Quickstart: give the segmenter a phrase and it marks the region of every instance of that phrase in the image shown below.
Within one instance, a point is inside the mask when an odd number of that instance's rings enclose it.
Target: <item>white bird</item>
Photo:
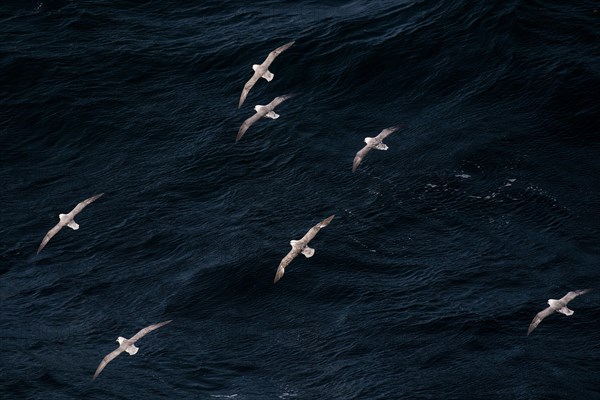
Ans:
[[[592,289],[585,289],[583,290],[571,291],[567,293],[564,297],[558,300],[554,299],[549,299],[548,301],[549,307],[539,312],[534,318],[529,326],[527,334],[528,335],[540,324],[543,319],[552,314],[556,311],[563,314],[569,316],[575,312],[567,307],[567,305],[569,302],[578,296],[587,293]]]
[[[305,257],[309,258],[314,255],[315,250],[307,245],[316,235],[320,229],[326,227],[331,222],[335,215],[332,215],[327,218],[313,227],[299,240],[291,240],[290,243],[292,250],[281,260],[275,276],[274,283],[277,283],[282,277],[284,275],[285,269],[298,254],[302,253]]]
[[[103,193],[100,193],[89,198],[79,203],[72,211],[67,214],[59,214],[59,222],[51,229],[48,232],[43,239],[36,253],[39,254],[53,236],[55,236],[65,225],[74,230],[79,230],[79,225],[74,221],[74,217],[80,212],[88,205],[103,195]]]
[[[236,142],[240,140],[250,126],[263,117],[274,119],[279,118],[279,114],[275,113],[273,110],[280,104],[284,101],[294,96],[290,94],[277,97],[268,104],[266,105],[256,105],[254,109],[255,109],[256,113],[244,121],[239,130],[236,138]]]
[[[276,57],[295,43],[296,42],[292,41],[270,52],[265,61],[261,64],[254,64],[251,68],[255,71],[253,75],[247,82],[245,85],[240,98],[238,108],[243,104],[250,90],[261,77],[265,79],[269,82],[274,78],[274,74],[268,70],[269,67]]]
[[[352,170],[354,173],[362,160],[367,154],[370,150],[374,148],[378,150],[387,150],[388,146],[382,142],[384,139],[399,128],[397,125],[393,127],[387,128],[381,131],[375,138],[367,137],[363,140],[367,145],[357,152],[353,162]]]
[[[173,321],[170,320],[162,322],[147,327],[139,331],[139,332],[129,339],[118,337],[116,341],[119,343],[119,347],[104,357],[97,369],[92,379],[96,379],[109,362],[125,351],[131,355],[135,355],[139,349],[139,348],[133,344],[148,333],[161,327]]]

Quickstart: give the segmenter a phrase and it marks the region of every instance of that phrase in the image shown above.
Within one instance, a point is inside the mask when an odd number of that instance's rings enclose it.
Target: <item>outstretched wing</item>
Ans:
[[[394,126],[382,130],[376,137],[378,139],[382,141],[387,137],[397,130],[398,130],[399,126]]]
[[[93,196],[79,203],[69,214],[72,218],[82,211],[85,207],[93,202],[103,195],[105,193],[101,193]]]
[[[173,321],[171,320],[167,320],[169,321],[166,321],[151,325],[141,330],[130,339],[130,342],[134,343],[148,333],[161,327]]]
[[[285,269],[291,262],[300,252],[300,250],[292,248],[292,249],[281,261],[278,268],[274,279],[274,283],[277,283],[281,278],[284,275]]]
[[[255,72],[245,85],[239,100],[238,109],[243,104],[249,92],[261,76],[258,72]],[[269,66],[278,55],[293,45],[295,42],[293,41],[282,46],[270,52],[266,59],[261,65],[268,69]]]
[[[320,222],[310,229],[300,240],[301,241],[307,244],[314,238],[321,228],[323,228],[327,226],[331,221],[334,217],[336,215],[332,215]]]
[[[279,96],[272,100],[267,106],[270,109],[268,110],[273,110],[280,104],[286,100],[294,96],[293,94],[289,94],[287,95]]]
[[[262,118],[264,114],[262,113],[257,113],[245,120],[241,126],[236,137],[236,142],[239,141],[251,125],[253,124],[261,118]]]
[[[251,78],[245,84],[239,100],[238,109],[239,109],[244,102],[249,92],[255,84],[260,78],[260,74],[256,71]]]
[[[109,362],[110,362],[125,350],[120,345],[120,347],[116,349],[104,357],[103,359],[97,368],[93,377],[93,379],[96,379],[98,375],[99,375]]]
[[[357,168],[363,159],[371,149],[371,148],[367,145],[357,152],[354,159],[352,168],[352,172],[355,172]]]
[[[283,45],[272,51],[269,54],[263,63],[264,66],[268,68],[269,66],[279,54],[286,50],[290,47],[296,42],[294,41],[288,43]]]
[[[590,289],[584,289],[582,290],[570,291],[562,298],[559,300],[562,302],[566,305],[569,302],[578,296],[586,293],[592,290]]]
[[[53,228],[49,230],[43,239],[39,247],[38,248],[37,253],[38,255],[41,251],[43,249],[53,236],[54,236],[62,229],[63,225],[59,223],[53,227]]]
[[[527,335],[528,335],[540,324],[542,320],[553,313],[554,311],[551,307],[547,307],[547,308],[541,311],[537,314],[536,315],[530,324],[528,330]]]

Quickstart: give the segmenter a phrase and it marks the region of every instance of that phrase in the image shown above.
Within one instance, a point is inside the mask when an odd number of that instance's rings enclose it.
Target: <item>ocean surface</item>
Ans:
[[[600,5],[595,1],[478,0],[232,1],[51,1],[3,0],[0,4],[0,388],[2,399],[532,399],[600,400]],[[280,261],[309,228],[333,213],[336,218],[309,244],[317,250],[312,258],[296,257],[276,286],[272,281]],[[130,337],[144,327],[165,320],[174,321],[140,339],[138,355],[121,354],[94,381],[92,377],[102,358],[117,347],[117,336]],[[587,287],[598,289],[569,303],[575,315],[551,315],[528,337],[527,326],[548,300]],[[46,232],[79,202],[99,192],[105,195],[77,215],[80,230],[62,229],[38,256],[35,252]],[[241,109],[236,108],[244,84],[271,50],[293,40],[297,41],[271,64],[274,81],[258,80]],[[242,122],[254,113],[253,107],[288,93],[298,94],[278,107],[279,120],[260,119],[237,144],[234,139]],[[372,150],[353,174],[352,162],[364,139],[397,124],[401,128],[385,140],[388,151]]]

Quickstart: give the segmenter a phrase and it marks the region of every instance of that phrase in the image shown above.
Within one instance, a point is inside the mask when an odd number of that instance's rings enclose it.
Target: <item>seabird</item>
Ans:
[[[173,321],[169,320],[167,321],[161,322],[147,327],[139,331],[139,332],[129,339],[118,337],[116,341],[119,343],[119,347],[104,357],[94,374],[93,379],[96,379],[109,362],[125,351],[131,355],[135,355],[139,349],[139,348],[133,344],[148,333],[161,327]]]
[[[569,316],[575,312],[567,307],[567,305],[569,302],[578,296],[587,293],[592,289],[585,289],[583,290],[571,291],[567,293],[564,297],[558,300],[554,299],[549,299],[548,301],[549,307],[541,311],[535,316],[533,320],[529,326],[527,334],[529,335],[541,322],[543,319],[552,314],[556,311]]]
[[[280,104],[284,101],[294,96],[295,95],[285,95],[277,97],[268,104],[266,105],[256,105],[254,109],[255,109],[256,113],[244,121],[239,130],[236,138],[236,142],[240,140],[250,126],[263,117],[274,119],[279,118],[279,114],[275,113],[273,110]]]
[[[398,129],[398,125],[393,127],[387,128],[381,131],[375,138],[367,137],[363,140],[367,145],[357,152],[353,162],[352,171],[354,172],[360,164],[362,160],[367,154],[370,150],[374,148],[378,150],[387,150],[388,146],[382,142],[383,140],[392,133]]]
[[[321,228],[326,227],[331,222],[335,215],[332,215],[327,218],[313,227],[299,240],[291,240],[290,243],[292,250],[281,260],[275,276],[274,283],[278,282],[284,274],[286,268],[297,255],[301,253],[308,258],[313,256],[315,251],[314,249],[307,246],[308,243],[314,238]]]
[[[238,108],[243,104],[250,90],[261,77],[265,79],[269,82],[274,78],[274,74],[267,69],[277,56],[290,47],[296,42],[292,41],[270,52],[265,61],[261,64],[254,64],[251,68],[255,71],[253,75],[247,82],[245,85],[240,98]]]
[[[80,212],[88,205],[103,195],[105,193],[100,193],[89,198],[79,203],[72,211],[67,214],[59,214],[59,223],[55,225],[52,229],[50,229],[43,239],[37,251],[38,255],[53,236],[55,236],[64,226],[68,226],[70,228],[74,230],[79,230],[79,225],[74,221],[74,217]]]

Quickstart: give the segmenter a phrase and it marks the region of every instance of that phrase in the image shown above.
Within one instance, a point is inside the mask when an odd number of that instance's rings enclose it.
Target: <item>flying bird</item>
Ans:
[[[567,305],[569,302],[578,296],[587,293],[592,289],[585,289],[583,290],[571,291],[567,293],[564,297],[558,300],[554,299],[549,299],[548,301],[549,307],[539,312],[534,318],[529,326],[527,334],[528,335],[540,324],[543,319],[552,314],[556,311],[563,314],[570,316],[575,312],[567,307]]]
[[[96,379],[108,363],[125,351],[131,355],[135,355],[139,349],[139,348],[133,344],[148,333],[161,327],[173,321],[169,320],[145,327],[132,337],[128,339],[122,337],[118,337],[116,341],[119,343],[119,347],[104,357],[96,370],[94,375],[92,379]]]
[[[244,121],[239,130],[236,138],[236,142],[240,140],[250,126],[263,117],[274,119],[279,118],[279,114],[275,113],[273,110],[280,104],[284,101],[294,96],[290,94],[277,97],[268,104],[266,105],[256,105],[254,109],[255,109],[256,113]]]
[[[378,150],[387,150],[388,146],[382,142],[388,136],[394,132],[400,127],[396,126],[393,127],[387,128],[381,131],[375,138],[367,137],[363,140],[367,145],[357,152],[353,162],[352,170],[354,173],[360,163],[370,150],[374,148]]]
[[[81,202],[71,211],[67,214],[59,214],[59,222],[51,229],[48,232],[43,239],[36,253],[39,254],[53,236],[54,237],[65,225],[74,230],[79,230],[79,225],[74,221],[74,217],[80,212],[88,205],[103,195],[105,193],[100,193],[89,198]]]
[[[245,85],[240,98],[238,108],[240,108],[244,102],[250,90],[261,77],[265,79],[269,82],[274,78],[274,74],[268,70],[270,64],[274,61],[277,56],[290,47],[296,42],[292,41],[270,52],[265,61],[261,64],[254,64],[251,68],[255,71],[253,75],[247,82]]]
[[[302,253],[305,257],[309,258],[313,256],[315,251],[313,248],[308,247],[308,243],[314,238],[321,228],[326,227],[331,222],[335,215],[332,215],[327,218],[313,227],[299,240],[291,240],[290,243],[292,250],[281,260],[275,276],[274,283],[277,283],[282,277],[284,275],[285,269],[298,254]]]

